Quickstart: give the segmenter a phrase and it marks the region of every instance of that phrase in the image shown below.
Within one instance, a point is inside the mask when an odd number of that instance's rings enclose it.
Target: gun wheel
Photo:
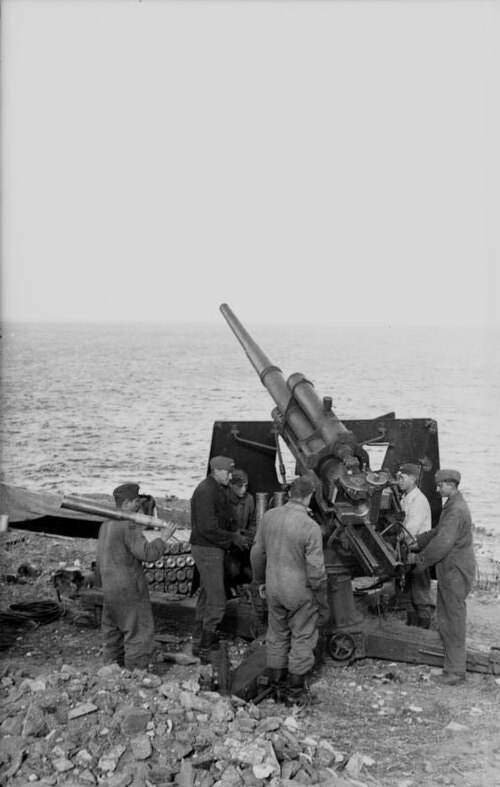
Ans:
[[[344,633],[338,633],[331,636],[328,642],[328,651],[330,656],[336,661],[342,662],[349,661],[354,656],[355,648],[355,642],[351,635]]]

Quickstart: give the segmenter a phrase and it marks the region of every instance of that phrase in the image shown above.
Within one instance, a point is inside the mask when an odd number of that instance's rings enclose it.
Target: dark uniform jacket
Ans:
[[[437,528],[417,536],[417,543],[422,550],[417,556],[416,568],[426,568],[436,564],[436,575],[438,580],[443,580],[450,571],[459,570],[469,582],[473,582],[475,571],[475,561],[473,549],[472,526],[471,516],[468,506],[460,492],[457,492],[444,504]]]
[[[254,499],[250,493],[246,493],[244,497],[238,497],[230,488],[227,495],[232,507],[233,518],[232,529],[234,530],[247,531],[254,536],[256,529],[256,515]]]
[[[159,538],[149,541],[144,537],[140,526],[130,522],[107,520],[102,523],[99,533],[97,549],[97,564],[105,597],[109,599],[114,598],[128,602],[142,599],[149,596],[147,584],[141,562],[154,562],[162,557],[166,547],[165,542]]]
[[[190,543],[195,546],[218,547],[225,550],[233,544],[234,538],[232,530],[233,514],[226,490],[222,485],[218,484],[212,476],[208,476],[205,480],[200,483],[194,492],[191,501],[191,530]]]

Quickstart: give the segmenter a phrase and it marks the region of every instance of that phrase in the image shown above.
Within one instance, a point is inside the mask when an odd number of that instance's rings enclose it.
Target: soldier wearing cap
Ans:
[[[438,583],[437,596],[437,609],[438,627],[444,649],[444,672],[435,680],[446,685],[455,685],[465,681],[466,665],[466,598],[471,589],[475,574],[475,563],[472,532],[473,527],[469,509],[458,487],[462,476],[457,470],[441,469],[435,475],[437,491],[445,501],[436,529],[417,535],[417,543],[421,551],[417,554],[410,555],[409,563],[414,563],[417,572],[435,565]]]
[[[417,464],[406,463],[401,466],[397,474],[398,487],[402,493],[401,506],[405,516],[403,526],[407,534],[405,540],[408,545],[414,544],[417,535],[430,529],[432,524],[430,504],[426,497],[419,488],[420,468]],[[407,624],[429,629],[434,607],[431,596],[431,585],[429,568],[409,574],[405,594],[409,599],[411,607],[407,614]]]
[[[236,586],[246,584],[252,581],[252,572],[249,557],[249,550],[255,536],[256,528],[256,511],[254,498],[248,491],[249,480],[246,471],[236,468],[232,471],[232,475],[228,489],[228,498],[232,508],[234,518],[233,529],[241,531],[247,537],[248,550],[244,551],[231,547],[226,554],[226,563],[228,580],[232,586]]]
[[[154,642],[154,624],[148,587],[142,566],[143,562],[154,562],[163,556],[167,538],[159,537],[149,542],[144,536],[141,527],[133,522],[106,520],[100,526],[97,548],[97,566],[103,590],[103,603],[101,627],[103,642],[103,659],[105,664],[115,662],[129,670],[147,668],[151,661]],[[136,512],[141,509],[144,497],[139,495],[139,483],[126,483],[117,487],[113,493],[116,507],[125,511]]]
[[[268,609],[268,628],[266,638],[266,661],[271,681],[278,699],[284,698],[287,705],[304,704],[306,700],[305,677],[314,668],[319,626],[325,625],[329,617],[327,594],[327,579],[320,526],[308,515],[307,508],[315,488],[313,481],[304,476],[295,479],[290,486],[290,499],[286,504],[266,511],[260,522],[250,556],[255,582],[264,586]]]
[[[210,461],[210,475],[196,487],[191,500],[191,551],[200,577],[200,587],[195,615],[195,621],[193,633],[193,655],[199,655],[203,662],[210,661],[210,653],[218,649],[219,641],[219,628],[224,616],[227,601],[224,577],[224,563],[225,551],[233,546],[239,549],[244,549],[248,546],[245,537],[237,530],[233,530],[233,512],[226,492],[234,466],[234,460],[225,456],[215,456]]]

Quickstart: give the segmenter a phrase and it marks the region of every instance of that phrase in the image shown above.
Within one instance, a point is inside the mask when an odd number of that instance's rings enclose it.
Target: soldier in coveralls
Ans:
[[[409,562],[415,564],[415,572],[436,565],[436,574],[438,582],[437,595],[437,611],[438,627],[444,649],[444,672],[436,678],[437,682],[447,685],[455,685],[465,681],[466,665],[466,598],[471,589],[475,574],[475,561],[473,549],[472,526],[470,511],[458,488],[461,478],[459,471],[443,469],[434,474],[438,493],[446,499],[437,527],[433,530],[417,535],[417,545],[423,551],[409,556]]]
[[[115,662],[129,670],[147,668],[152,658],[154,639],[154,624],[148,588],[141,562],[154,562],[163,556],[166,546],[167,535],[148,541],[144,536],[140,526],[132,522],[105,520],[100,527],[97,548],[97,569],[100,575],[103,592],[103,605],[101,626],[103,643],[103,662],[107,664]],[[116,507],[125,511],[137,512],[142,502],[139,495],[139,484],[127,483],[116,488],[113,493]]]
[[[286,504],[267,511],[260,522],[250,556],[255,582],[264,585],[268,608],[268,627],[266,639],[266,661],[270,679],[275,688],[278,700],[284,698],[287,705],[303,704],[306,698],[305,677],[313,668],[315,661],[314,651],[318,640],[318,627],[326,623],[329,616],[327,597],[327,580],[320,527],[308,514],[307,510],[315,485],[305,476],[294,480],[290,487],[290,499]]]

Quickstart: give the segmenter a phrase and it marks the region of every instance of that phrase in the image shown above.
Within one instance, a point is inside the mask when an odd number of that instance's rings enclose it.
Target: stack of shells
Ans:
[[[186,596],[190,594],[194,570],[194,560],[191,554],[191,548],[189,542],[173,542],[167,544],[166,551],[161,559],[153,563],[143,563],[150,591]]]

